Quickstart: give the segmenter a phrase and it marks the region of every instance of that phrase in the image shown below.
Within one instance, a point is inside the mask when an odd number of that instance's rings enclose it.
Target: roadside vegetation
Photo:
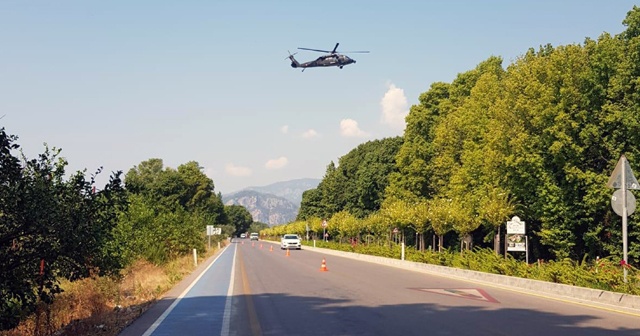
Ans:
[[[84,335],[117,335],[181,280],[195,269],[193,256],[183,256],[162,265],[155,265],[143,259],[139,259],[124,269],[119,277],[92,277],[74,281],[63,280],[60,284],[62,291],[50,305],[42,303],[36,307],[36,311],[10,331],[0,331],[1,336],[40,335],[67,335],[71,336]],[[198,257],[198,264],[204,261],[216,251],[217,247]]]

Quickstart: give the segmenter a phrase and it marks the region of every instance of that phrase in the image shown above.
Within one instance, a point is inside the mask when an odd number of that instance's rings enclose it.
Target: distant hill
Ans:
[[[269,185],[257,187],[253,186],[242,190],[251,190],[274,195],[285,198],[299,206],[302,198],[302,193],[307,190],[316,188],[322,179],[302,178],[304,179],[298,179],[287,181],[277,182]]]
[[[303,192],[317,187],[321,180],[317,179],[306,178],[274,183],[266,186],[256,187],[249,187],[237,192],[222,196],[223,203],[226,205],[242,205],[250,212],[254,220],[268,224],[271,226],[288,223],[294,220],[297,216]]]
[[[222,198],[224,205],[240,205],[245,207],[251,214],[254,221],[265,223],[270,226],[288,223],[295,220],[300,206],[282,197],[252,190],[243,190],[223,197]]]

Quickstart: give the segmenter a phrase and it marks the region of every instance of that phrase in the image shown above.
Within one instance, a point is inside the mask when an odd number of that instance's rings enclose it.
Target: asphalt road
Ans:
[[[420,273],[304,250],[291,250],[288,256],[275,245],[264,242],[253,243],[246,239],[230,245],[207,268],[192,287],[183,289],[183,298],[177,297],[157,305],[171,310],[155,308],[126,330],[122,335],[390,335],[525,335],[544,336],[563,335],[640,335],[640,315],[618,312],[525,294],[490,286]],[[323,257],[328,271],[321,271]]]

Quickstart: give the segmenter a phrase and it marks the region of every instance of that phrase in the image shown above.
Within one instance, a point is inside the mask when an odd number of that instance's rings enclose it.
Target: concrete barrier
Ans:
[[[359,260],[408,270],[455,278],[462,280],[484,283],[488,285],[514,289],[520,291],[530,292],[532,294],[555,298],[559,298],[570,301],[607,306],[614,308],[624,308],[640,312],[640,296],[581,287],[536,280],[515,277],[429,264],[354,253],[314,247],[304,246],[303,248],[307,250]]]

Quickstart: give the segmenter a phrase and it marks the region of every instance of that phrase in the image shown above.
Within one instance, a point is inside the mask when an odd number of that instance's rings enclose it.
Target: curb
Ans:
[[[327,254],[365,261],[388,266],[435,275],[452,277],[461,280],[479,282],[489,285],[521,290],[546,297],[563,299],[579,303],[588,303],[607,306],[611,308],[624,308],[633,310],[635,314],[640,313],[640,296],[628,294],[548,282],[539,280],[528,279],[463,269],[388,258],[335,250],[305,246],[306,251],[321,252]]]

